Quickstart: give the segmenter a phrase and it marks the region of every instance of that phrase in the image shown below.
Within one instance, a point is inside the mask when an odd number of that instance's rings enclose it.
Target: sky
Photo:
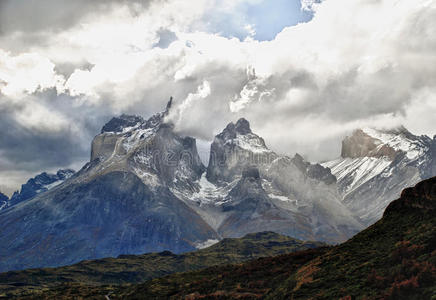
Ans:
[[[395,0],[197,0],[184,1],[172,0],[94,0],[0,0],[0,190],[9,195],[30,177],[41,172],[71,167],[77,170],[89,160],[91,140],[111,117],[124,113],[148,116],[163,109],[169,98],[173,95],[175,108],[170,116],[180,134],[198,138],[202,149],[229,123],[243,116],[250,121],[253,130],[264,138],[269,147],[279,153],[293,155],[298,152],[311,161],[329,160],[339,156],[342,138],[361,126],[392,127],[402,124],[415,134],[436,135],[436,0],[403,1]]]

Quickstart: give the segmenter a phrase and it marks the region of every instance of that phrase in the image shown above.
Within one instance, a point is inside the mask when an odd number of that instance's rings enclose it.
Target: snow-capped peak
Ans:
[[[364,128],[355,130],[352,134],[343,140],[341,157],[335,160],[323,163],[323,166],[330,168],[337,179],[339,189],[343,196],[343,200],[347,207],[363,220],[368,225],[380,218],[386,206],[400,195],[401,190],[405,187],[416,184],[419,180],[433,176],[436,169],[434,161],[436,146],[436,141],[427,136],[418,136],[411,133],[404,126],[391,129]]]
[[[428,136],[416,136],[411,133],[405,128],[401,126],[390,130],[370,128],[369,127],[355,130],[351,135],[346,137],[342,143],[342,151],[341,156],[344,158],[356,158],[367,157],[386,158],[392,161],[400,154],[404,153],[409,160],[415,160],[425,153],[432,141]]]
[[[235,123],[229,123],[227,126],[216,138],[220,139],[224,141],[224,145],[230,145],[239,147],[240,149],[248,151],[254,153],[259,153],[272,152],[266,145],[263,139],[259,136],[253,133],[251,130],[249,122],[245,118],[241,118]]]
[[[408,131],[405,127],[401,126],[390,130],[379,130],[372,128],[367,127],[362,129],[363,132],[375,139],[379,142],[378,148],[382,148],[382,145],[386,145],[390,147],[396,151],[401,151],[405,153],[408,159],[413,160],[417,158],[422,155],[427,147],[426,145],[430,138],[423,136],[419,137],[414,135]]]

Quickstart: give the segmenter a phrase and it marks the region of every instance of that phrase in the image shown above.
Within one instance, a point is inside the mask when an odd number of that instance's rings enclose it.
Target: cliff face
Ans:
[[[350,136],[345,138],[342,143],[341,157],[346,158],[374,157],[379,158],[386,157],[392,160],[394,159],[397,153],[394,148],[386,144],[384,144],[379,140],[367,134],[362,130],[358,129]]]

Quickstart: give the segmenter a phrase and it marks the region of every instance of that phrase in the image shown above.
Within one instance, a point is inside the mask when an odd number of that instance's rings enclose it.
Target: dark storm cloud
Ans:
[[[24,127],[19,124],[9,116],[8,112],[0,112],[0,128],[4,128],[0,137],[0,150],[5,165],[1,166],[2,172],[6,169],[19,170],[27,170],[34,171],[57,166],[67,166],[78,159],[82,159],[87,156],[87,152],[82,145],[76,143],[73,133],[66,131],[62,131],[49,134],[40,131],[30,130]]]
[[[39,101],[51,111],[67,117],[71,124],[55,130],[44,128],[30,128],[21,124],[14,116],[17,111],[23,109],[23,104],[17,105],[6,105],[7,101],[4,96],[0,96],[0,102],[4,102],[0,107],[0,127],[3,131],[0,135],[0,151],[1,155],[0,168],[2,172],[9,170],[16,171],[38,172],[55,168],[63,168],[79,161],[85,161],[89,160],[90,146],[93,136],[97,134],[102,126],[112,115],[103,107],[95,107],[77,106],[71,97],[64,95],[58,96],[54,90],[50,90],[35,94]]]
[[[28,33],[36,33],[42,31],[62,31],[74,25],[89,14],[102,13],[106,12],[111,9],[113,5],[129,5],[133,15],[139,12],[137,10],[145,9],[152,0],[0,0],[0,35],[9,34],[16,31],[20,31]]]

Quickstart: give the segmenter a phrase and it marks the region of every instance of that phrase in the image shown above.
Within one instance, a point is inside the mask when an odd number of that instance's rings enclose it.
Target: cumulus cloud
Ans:
[[[54,71],[55,65],[47,58],[34,53],[24,53],[16,56],[12,56],[8,53],[0,49],[0,92],[4,95],[12,99],[18,99],[22,98],[27,94],[31,94],[37,91],[55,87],[62,92],[64,80],[63,76],[58,74]]]
[[[188,3],[174,0],[162,1],[76,1],[71,2],[46,0],[32,3],[29,7],[19,0],[1,2],[0,13],[0,100],[0,111],[4,124],[14,129],[14,135],[1,133],[0,159],[2,170],[15,170],[10,162],[22,161],[20,172],[29,172],[85,161],[91,138],[112,114],[137,113],[147,116],[162,109],[171,95],[175,100],[171,117],[180,133],[210,141],[228,122],[243,116],[251,121],[253,129],[264,137],[270,147],[281,153],[304,153],[312,160],[325,160],[339,155],[340,139],[356,127],[369,125],[392,126],[402,123],[418,134],[436,134],[434,122],[436,82],[436,2],[427,0],[409,1],[382,0],[378,1],[349,0],[301,1],[301,9],[313,12],[313,20],[285,28],[271,41],[257,41],[254,35],[259,28],[246,20],[230,25],[245,33],[245,38],[224,37],[219,30],[210,31],[211,25],[207,21],[227,20],[229,15],[237,16],[240,3],[258,4],[264,1],[250,0],[229,1],[197,0]],[[27,140],[33,143],[33,151],[46,154],[31,166],[24,164],[34,159],[30,153],[14,154],[14,147]],[[68,156],[53,160],[51,152],[44,149],[50,142],[77,150]],[[26,17],[33,6],[37,18]]]

